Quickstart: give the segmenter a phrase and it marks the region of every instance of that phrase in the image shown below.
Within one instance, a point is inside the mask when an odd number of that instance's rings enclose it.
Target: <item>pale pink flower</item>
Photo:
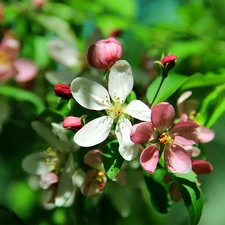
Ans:
[[[179,123],[173,126],[172,127],[175,117],[175,112],[173,106],[167,102],[163,102],[158,104],[152,108],[151,118],[151,122],[144,122],[137,124],[132,127],[131,136],[132,141],[137,144],[152,143],[142,151],[140,158],[140,162],[143,169],[150,173],[153,174],[158,163],[159,158],[163,152],[163,154],[166,167],[173,173],[188,173],[191,169],[191,160],[189,155],[182,145],[191,145],[196,144],[197,140],[198,128],[199,127],[196,123],[188,121]],[[163,145],[163,149],[159,147]]]
[[[102,40],[98,41],[94,44],[89,47],[88,52],[88,61],[90,65],[96,68],[103,69],[108,69],[115,64],[115,62],[119,60],[121,58],[122,54],[122,47],[119,41],[112,37],[109,38],[105,40]]]
[[[192,92],[190,91],[185,91],[178,99],[177,104],[179,116],[180,116],[179,121],[195,121],[195,117],[194,117],[196,113],[195,109],[197,108],[197,104],[199,104],[194,100],[186,100],[191,96]],[[215,134],[213,130],[206,127],[200,125],[200,130],[198,138],[198,141],[202,143],[206,143],[211,141],[214,139],[215,135]]]
[[[97,149],[93,150],[92,150],[87,153],[84,158],[84,162],[92,168],[94,169],[89,170],[83,183],[81,189],[82,194],[86,195],[88,197],[93,197],[97,195],[102,193],[104,189],[107,179],[104,168],[102,162],[102,153],[100,150]]]

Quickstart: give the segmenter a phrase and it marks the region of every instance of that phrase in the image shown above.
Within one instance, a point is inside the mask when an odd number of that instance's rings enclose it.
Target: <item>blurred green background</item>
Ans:
[[[147,86],[159,73],[157,66],[153,64],[153,61],[160,59],[162,52],[176,54],[179,58],[177,65],[174,69],[177,73],[190,76],[195,73],[225,75],[225,1],[221,0],[128,0],[115,0],[111,1],[103,0],[80,0],[48,1],[41,7],[34,7],[29,0],[13,1],[2,1],[3,7],[3,19],[1,23],[1,30],[13,30],[21,44],[20,56],[34,60],[39,70],[35,85],[32,91],[41,103],[32,100],[33,96],[25,98],[11,95],[1,91],[5,84],[0,84],[0,176],[1,180],[0,191],[0,224],[29,224],[47,225],[80,224],[144,225],[148,224],[159,225],[189,225],[189,217],[183,202],[173,204],[170,212],[166,215],[157,213],[143,198],[143,193],[133,188],[126,193],[129,198],[130,213],[122,215],[113,206],[107,195],[97,200],[99,204],[95,207],[96,202],[83,197],[81,194],[77,194],[74,206],[70,208],[57,208],[50,210],[44,209],[40,202],[41,190],[31,190],[28,184],[28,176],[21,167],[21,161],[29,153],[45,150],[47,146],[31,128],[30,122],[38,118],[38,107],[47,106],[55,107],[58,103],[53,93],[53,85],[48,82],[45,77],[46,71],[58,70],[63,68],[51,58],[47,51],[46,43],[53,37],[57,36],[77,46],[78,52],[85,62],[87,49],[90,44],[101,38],[108,38],[112,32],[121,31],[117,39],[121,41],[123,48],[123,58],[131,64],[134,74],[136,85],[136,92],[140,99],[144,97]],[[216,136],[212,142],[205,145],[207,160],[212,163],[214,169],[212,174],[198,177],[205,197],[205,205],[200,225],[220,225],[225,224],[224,206],[225,197],[223,193],[225,186],[224,171],[225,147],[225,115],[223,114],[213,126]],[[201,101],[214,87],[209,84],[204,89],[192,88],[194,97]],[[73,73],[82,72],[83,67],[69,68]],[[6,83],[18,88],[14,80]],[[115,199],[120,204],[124,204],[125,199]],[[174,100],[180,95],[179,91],[170,101]]]

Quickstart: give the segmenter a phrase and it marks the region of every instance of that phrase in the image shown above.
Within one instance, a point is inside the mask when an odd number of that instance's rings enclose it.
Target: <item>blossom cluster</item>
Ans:
[[[112,140],[116,140],[118,144],[118,149],[113,149],[126,161],[131,161],[138,157],[142,169],[152,175],[158,167],[163,168],[166,174],[164,182],[171,184],[170,192],[172,200],[176,201],[181,199],[176,195],[179,191],[169,174],[186,174],[193,170],[197,174],[206,174],[212,172],[212,167],[209,162],[195,157],[199,156],[201,152],[197,144],[211,141],[214,137],[214,132],[210,129],[195,123],[194,110],[188,102],[191,92],[185,92],[177,101],[178,119],[174,106],[168,102],[161,102],[155,105],[152,102],[148,104],[132,96],[134,84],[134,79],[131,66],[127,61],[122,59],[122,47],[119,41],[112,37],[106,40],[101,40],[90,46],[87,57],[89,65],[96,68],[105,70],[105,78],[101,84],[85,77],[77,77],[69,84],[55,84],[54,89],[55,95],[66,101],[74,101],[89,112],[100,116],[90,119],[89,114],[80,116],[73,112],[63,120],[61,124],[52,123],[52,131],[37,122],[32,123],[34,128],[49,144],[48,150],[43,153],[36,153],[25,158],[23,162],[23,167],[26,171],[40,176],[40,186],[44,189],[52,189],[48,202],[57,206],[66,205],[74,196],[75,189],[79,187],[82,193],[88,197],[92,197],[102,193],[108,179],[107,172],[102,157],[104,147]],[[163,80],[168,76],[175,64],[178,58],[174,55],[169,55],[156,62],[161,66]],[[81,165],[77,158],[77,152],[86,150],[84,161],[88,170],[82,170]],[[111,179],[120,183],[121,177],[125,179],[121,174],[122,168]],[[68,130],[75,132],[72,140],[67,138]],[[43,129],[47,132],[43,135]],[[196,183],[199,183],[196,177]]]

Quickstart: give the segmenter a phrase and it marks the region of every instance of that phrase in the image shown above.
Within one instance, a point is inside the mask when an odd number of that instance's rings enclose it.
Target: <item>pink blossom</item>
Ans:
[[[102,153],[100,150],[96,149],[94,150],[92,150],[87,153],[84,158],[84,162],[88,165],[94,169],[89,170],[83,183],[81,189],[82,194],[86,195],[88,197],[93,197],[97,195],[102,193],[104,189],[107,179],[104,168],[103,169],[102,158]]]
[[[179,121],[195,121],[195,116],[196,112],[195,110],[197,107],[198,102],[197,101],[192,99],[188,100],[187,99],[191,96],[192,92],[190,91],[185,91],[178,99],[177,104],[179,116],[180,116]],[[213,130],[206,127],[200,125],[200,130],[198,138],[198,141],[202,143],[205,143],[209,142],[213,140],[215,136],[215,134]]]
[[[109,39],[103,40],[98,41],[94,44],[89,47],[88,52],[88,56],[87,54],[89,64],[94,67],[96,68],[103,69],[108,69],[115,64],[115,62],[119,60],[121,58],[122,54],[122,47],[119,41],[112,37],[110,37]]]
[[[140,157],[140,162],[143,169],[150,173],[153,174],[158,163],[159,158],[163,152],[164,155],[164,159],[167,169],[174,173],[188,173],[191,169],[191,160],[189,155],[182,145],[191,145],[196,144],[197,140],[198,128],[199,127],[196,123],[188,121],[179,123],[173,126],[172,127],[175,117],[175,112],[173,106],[168,103],[164,102],[158,104],[152,108],[151,119],[151,123],[147,122],[140,123],[133,126],[131,133],[131,139],[134,143],[141,144],[150,142],[150,145],[143,150]],[[163,145],[163,149],[159,147]]]

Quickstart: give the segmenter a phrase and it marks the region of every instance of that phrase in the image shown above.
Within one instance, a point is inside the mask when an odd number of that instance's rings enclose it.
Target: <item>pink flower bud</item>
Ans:
[[[164,66],[165,66],[169,63],[174,63],[177,58],[175,55],[168,55],[164,57],[161,61]]]
[[[80,117],[68,116],[68,118],[67,116],[63,122],[62,126],[66,129],[79,130],[81,127],[82,129],[83,124],[82,119]]]
[[[89,64],[94,67],[96,68],[103,69],[109,69],[112,65],[113,67],[114,63],[120,59],[122,55],[122,47],[119,41],[118,41],[114,38],[112,37],[105,40],[101,40],[90,46],[88,50],[88,56],[87,54]]]
[[[72,96],[70,88],[70,86],[65,84],[58,84],[54,85],[54,91],[55,95],[67,100],[71,98]]]

